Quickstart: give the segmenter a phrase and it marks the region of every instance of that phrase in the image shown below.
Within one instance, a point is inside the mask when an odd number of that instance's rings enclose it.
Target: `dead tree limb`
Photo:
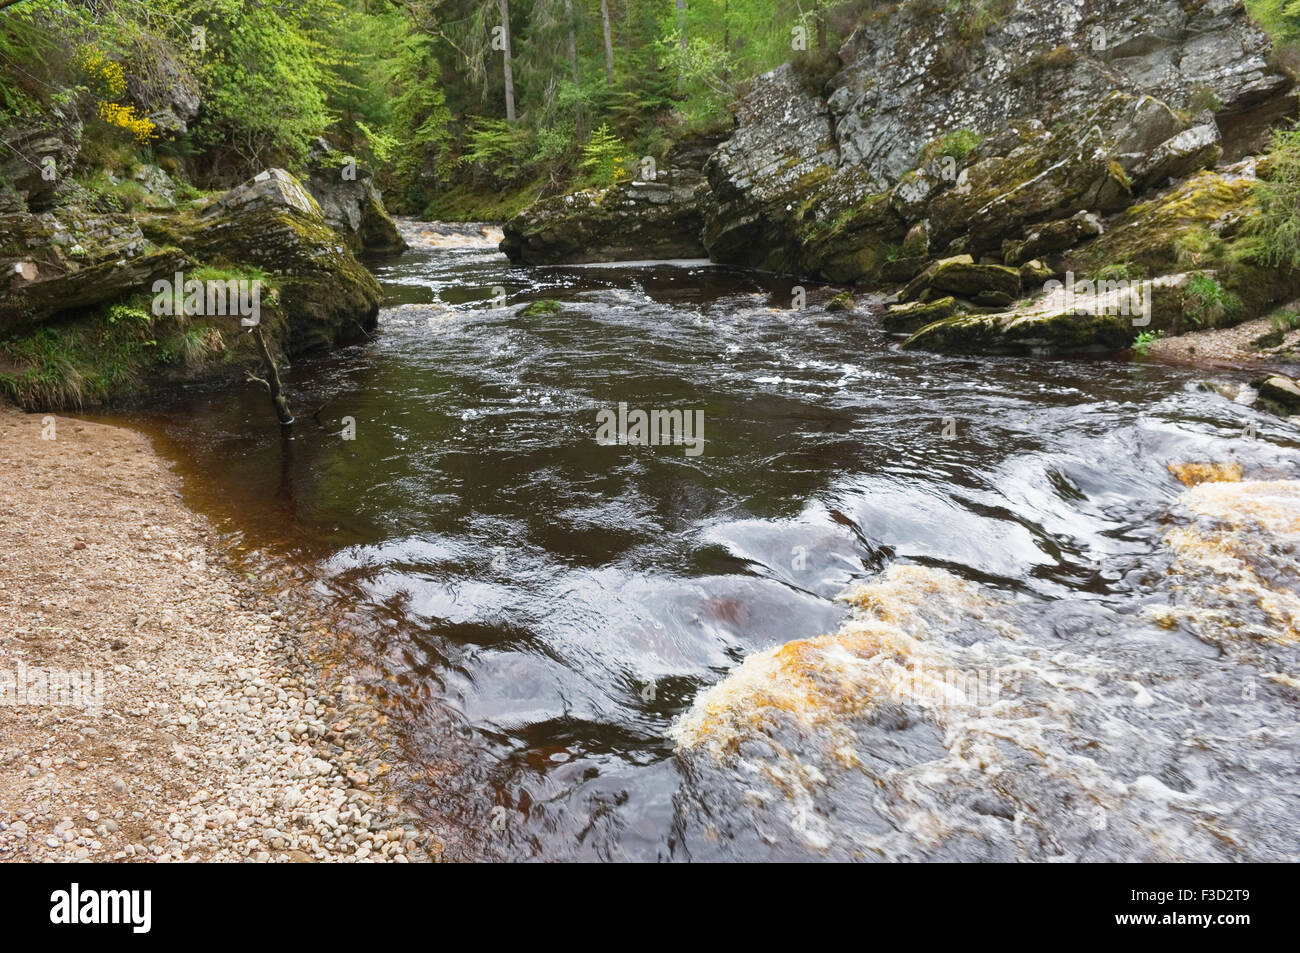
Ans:
[[[265,379],[257,377],[246,370],[246,379],[261,384],[266,387],[278,419],[282,426],[292,425],[294,419],[284,394],[278,368],[266,342],[260,324],[256,324],[250,329],[258,348],[259,353],[266,368],[267,377]]]

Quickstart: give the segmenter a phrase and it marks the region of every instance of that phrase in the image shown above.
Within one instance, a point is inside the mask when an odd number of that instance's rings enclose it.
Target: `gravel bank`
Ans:
[[[348,675],[314,664],[309,649],[321,626],[303,606],[276,605],[228,564],[210,527],[181,503],[178,479],[141,434],[96,423],[26,414],[0,406],[0,838],[0,860],[409,861],[437,859],[442,846],[400,807],[385,777],[396,754],[387,747],[382,717]]]

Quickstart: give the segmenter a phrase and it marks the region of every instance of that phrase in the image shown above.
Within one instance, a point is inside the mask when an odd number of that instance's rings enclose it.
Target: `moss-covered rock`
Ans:
[[[1141,330],[1155,331],[1174,327],[1184,313],[1191,276],[1185,274],[1158,278],[1136,288],[1121,282],[1101,290],[1090,287],[1084,294],[1060,284],[1044,294],[1005,312],[956,316],[925,325],[902,344],[902,348],[953,353],[1022,353],[1041,354],[1112,350],[1127,347]]]
[[[375,326],[382,292],[375,278],[359,263],[341,237],[325,221],[314,199],[295,181],[285,183],[286,172],[260,182],[277,181],[259,196],[227,193],[210,208],[193,231],[179,237],[183,247],[196,261],[255,266],[276,277],[289,330],[287,348],[290,355],[323,348],[356,337]],[[248,183],[231,192],[240,193]]]
[[[1018,270],[1020,275],[1022,288],[1030,289],[1043,284],[1055,277],[1056,272],[1040,259],[1033,259],[1020,265]]]
[[[953,316],[957,310],[957,304],[954,297],[948,296],[927,302],[913,302],[891,305],[881,319],[881,325],[885,330],[896,333],[912,333],[927,325]]]
[[[976,263],[970,255],[958,255],[936,261],[908,284],[903,293],[904,300],[933,299],[936,295],[951,294],[981,303],[986,300],[992,305],[1007,304],[1019,296],[1021,285],[1019,270],[1001,265]]]
[[[856,303],[854,297],[850,291],[843,291],[834,296],[826,305],[826,311],[834,313],[839,312],[853,311],[856,307]]]
[[[1059,219],[1031,227],[1021,239],[1007,239],[1002,244],[1003,261],[1010,266],[1018,266],[1030,260],[1069,249],[1089,238],[1102,234],[1103,228],[1101,220],[1094,212],[1083,210],[1067,218]]]
[[[1252,158],[1218,170],[1200,172],[1129,208],[1109,222],[1103,235],[1065,255],[1061,267],[1079,276],[1098,277],[1117,270],[1133,278],[1195,270],[1211,272],[1231,306],[1220,317],[1220,323],[1231,323],[1255,317],[1279,302],[1292,299],[1300,292],[1300,273],[1267,262],[1251,226],[1259,213],[1255,203],[1256,161]]]
[[[707,256],[699,234],[703,227],[702,198],[704,188],[700,175],[670,175],[666,169],[662,180],[625,182],[607,189],[588,189],[536,202],[504,224],[501,249],[512,261],[525,264],[579,263],[643,259],[700,258]]]
[[[1238,233],[1243,222],[1252,212],[1255,171],[1253,162],[1248,161],[1220,171],[1202,171],[1150,198],[1129,207],[1106,223],[1104,234],[1064,256],[1063,268],[1081,275],[1097,273],[1108,266],[1135,265],[1144,274],[1164,274],[1195,264],[1196,249],[1187,244],[1199,234],[1219,239]],[[1179,254],[1186,246],[1187,256]]]
[[[519,315],[526,317],[538,317],[556,314],[564,310],[561,302],[548,299],[542,299],[530,303],[521,309]]]
[[[142,215],[139,225],[128,216],[101,216],[68,206],[37,216],[22,214],[0,218],[0,257],[8,265],[0,295],[0,353],[4,353],[9,394],[29,406],[67,406],[121,399],[178,377],[225,374],[242,361],[256,361],[239,324],[242,314],[191,314],[179,321],[155,312],[153,285],[159,279],[208,281],[255,280],[267,285],[261,299],[261,324],[274,347],[291,355],[332,345],[374,326],[381,294],[378,284],[324,220],[315,201],[291,175],[275,169],[221,196],[200,214],[189,207],[164,214]]]

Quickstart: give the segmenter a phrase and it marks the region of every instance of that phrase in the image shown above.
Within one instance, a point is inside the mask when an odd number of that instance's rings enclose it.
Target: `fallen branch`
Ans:
[[[259,322],[250,329],[258,348],[259,353],[267,370],[266,379],[255,376],[249,371],[245,372],[247,380],[261,384],[266,387],[281,426],[291,425],[295,420],[284,395],[277,365],[269,349]]]

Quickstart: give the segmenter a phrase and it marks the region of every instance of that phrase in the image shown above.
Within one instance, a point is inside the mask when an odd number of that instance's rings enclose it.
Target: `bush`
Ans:
[[[626,150],[621,140],[610,132],[608,126],[602,125],[592,133],[591,137],[583,149],[583,158],[579,167],[592,183],[600,187],[608,187],[628,177]]]
[[[1262,254],[1269,265],[1290,269],[1300,268],[1300,130],[1275,131],[1271,150],[1265,170],[1255,184],[1255,197],[1260,211],[1252,226],[1255,235],[1259,237]]]
[[[1185,297],[1186,315],[1198,327],[1213,326],[1223,317],[1233,313],[1239,309],[1240,303],[1230,292],[1226,291],[1212,275],[1200,273],[1190,279]]]

